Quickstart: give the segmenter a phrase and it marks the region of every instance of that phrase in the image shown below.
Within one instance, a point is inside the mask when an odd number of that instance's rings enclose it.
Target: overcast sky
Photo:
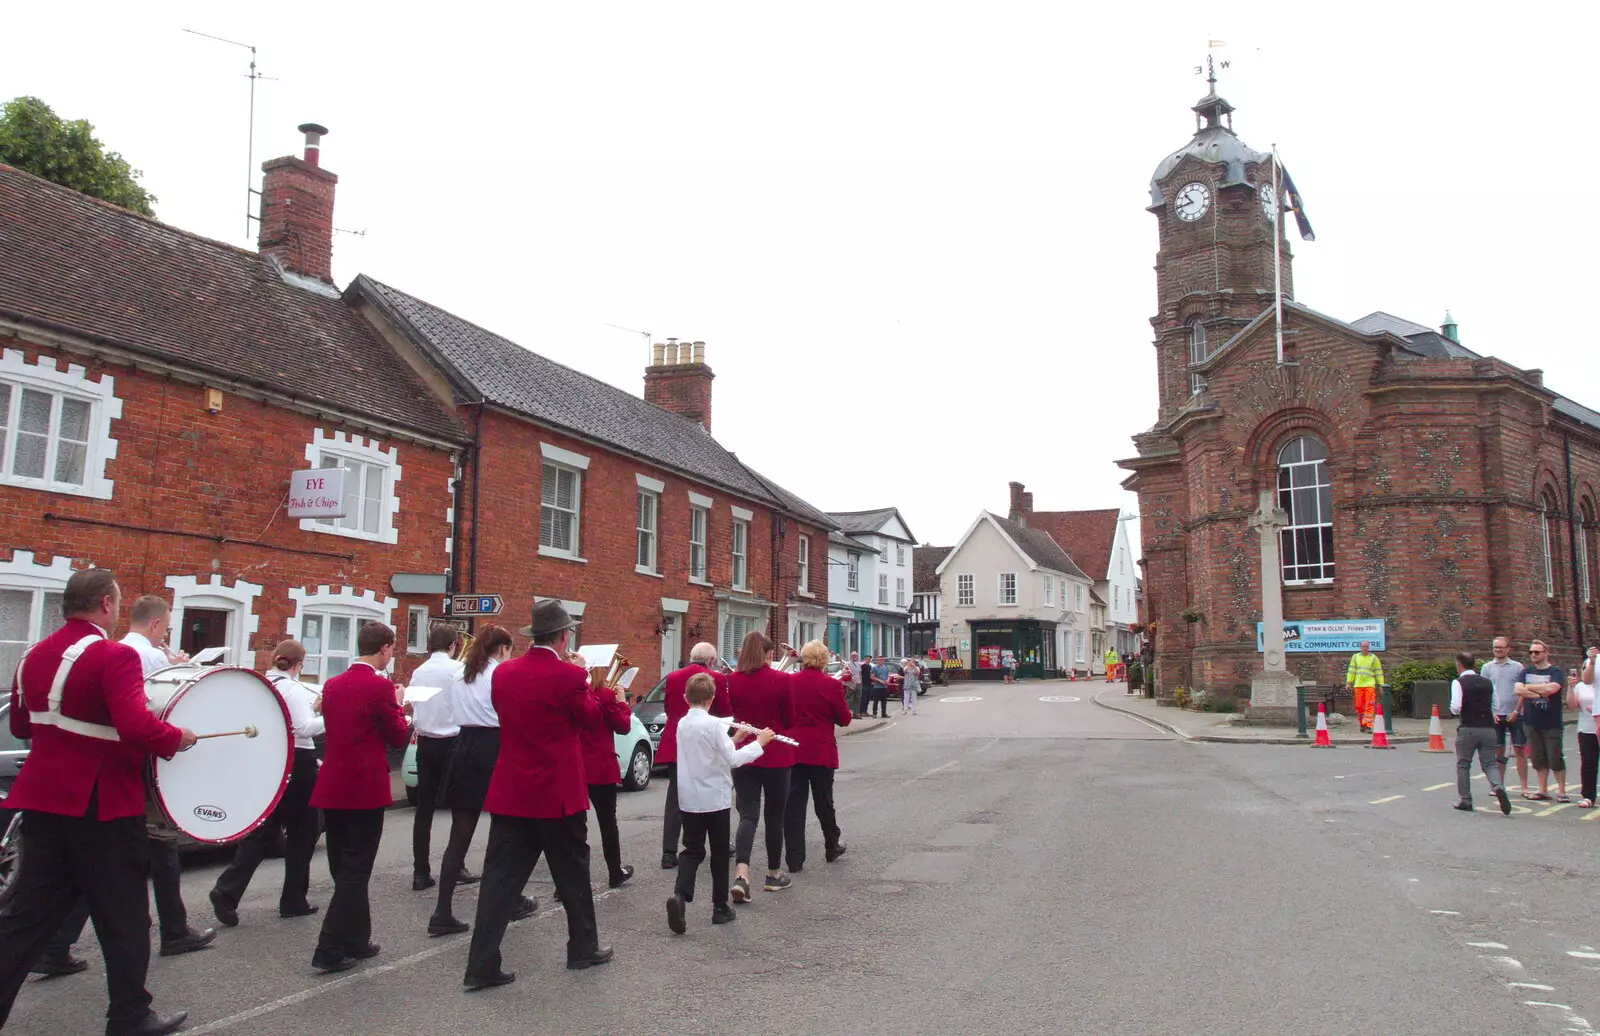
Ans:
[[[755,468],[828,511],[899,505],[919,540],[949,544],[982,508],[1004,512],[1009,479],[1026,482],[1041,509],[1138,507],[1114,463],[1154,418],[1154,218],[1145,210],[1150,172],[1190,137],[1208,39],[1225,41],[1221,87],[1243,141],[1262,151],[1276,142],[1301,191],[1319,240],[1295,245],[1297,299],[1346,320],[1380,309],[1435,327],[1449,307],[1468,347],[1544,371],[1550,387],[1600,409],[1594,309],[1595,165],[1594,4],[1501,6],[1493,19],[1461,3],[1270,5],[983,3],[646,4],[539,2],[522,5],[150,3],[54,15],[48,5],[12,5],[0,99],[28,93],[97,126],[100,138],[142,170],[166,223],[244,244],[248,52],[180,32],[189,27],[258,46],[263,81],[257,88],[255,161],[300,151],[299,122],[328,125],[322,164],[339,174],[336,226],[334,269],[341,286],[363,271],[615,385],[641,394],[646,339],[605,324],[708,343],[717,438]]]

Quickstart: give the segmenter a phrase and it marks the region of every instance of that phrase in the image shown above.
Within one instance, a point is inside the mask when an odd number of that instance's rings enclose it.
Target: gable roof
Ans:
[[[833,529],[829,534],[829,543],[841,545],[849,549],[875,554],[883,554],[880,549],[856,538]]]
[[[938,593],[940,588],[937,571],[938,567],[954,548],[948,547],[919,546],[913,548],[913,593]]]
[[[832,523],[822,513],[748,468],[699,424],[589,375],[549,359],[440,308],[361,274],[347,290],[369,301],[404,332],[456,381],[488,402],[601,445],[645,459],[830,529]]]
[[[452,443],[466,442],[465,432],[449,408],[438,401],[365,319],[326,285],[284,275],[274,261],[247,250],[195,235],[0,164],[0,314],[22,323],[110,346],[117,350],[238,385],[339,416],[372,422],[375,429],[404,430]]]
[[[1028,559],[1038,566],[1092,581],[1051,536],[1047,531],[1032,529],[997,515],[989,514],[990,520],[1015,543]]]
[[[1119,508],[1078,511],[1033,511],[1025,516],[1029,527],[1045,531],[1095,581],[1106,579],[1120,514]]]
[[[829,512],[829,516],[836,522],[841,530],[849,534],[878,533],[890,519],[896,519],[906,531],[909,543],[915,541],[903,516],[895,506],[864,511],[852,512]]]

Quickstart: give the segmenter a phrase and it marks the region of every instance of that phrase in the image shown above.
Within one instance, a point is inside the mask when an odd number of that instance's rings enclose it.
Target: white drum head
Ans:
[[[220,844],[239,840],[267,819],[282,795],[293,761],[292,731],[286,704],[266,680],[252,670],[236,667],[211,667],[181,684],[165,703],[152,702],[166,722],[203,734],[256,728],[257,737],[237,735],[199,740],[193,747],[169,760],[155,759],[153,769],[153,797],[171,824],[195,841]]]

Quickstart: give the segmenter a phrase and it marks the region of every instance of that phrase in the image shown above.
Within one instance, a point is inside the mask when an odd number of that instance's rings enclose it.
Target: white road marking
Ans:
[[[1580,959],[1600,960],[1600,953],[1581,951],[1567,951],[1568,956]]]
[[[1505,984],[1511,988],[1527,989],[1541,991],[1554,991],[1555,987],[1548,985],[1538,983],[1524,982],[1509,982]]]
[[[1429,910],[1430,914],[1442,916],[1461,916],[1459,911],[1438,909]]]
[[[1496,942],[1470,942],[1466,945],[1473,948],[1488,949],[1498,949],[1503,950],[1508,948],[1505,944]]]
[[[943,703],[966,703],[980,701],[983,699],[978,696],[954,696],[950,697],[942,697],[935,700]]]
[[[1546,816],[1572,807],[1574,803],[1559,803],[1539,811],[1534,815],[1539,816]]]
[[[379,966],[366,968],[340,978],[318,984],[281,998],[185,1031],[186,1036],[201,1036],[222,1031],[243,1023],[310,1000],[325,993],[375,978],[453,950],[459,951],[466,945],[464,940],[447,938],[428,948]],[[597,901],[621,893],[622,889],[607,889],[596,893],[592,897]],[[564,913],[562,907],[558,906],[535,915],[540,920]]]
[[[1071,696],[1045,696],[1037,699],[1042,702],[1055,703],[1073,703],[1080,702],[1082,698]]]
[[[1422,788],[1422,791],[1429,792],[1451,787],[1456,782],[1446,782]]]
[[[1516,959],[1508,956],[1484,955],[1480,955],[1480,958],[1489,962],[1500,965],[1508,970],[1516,972],[1521,972],[1525,970],[1524,965]]]
[[[1397,794],[1371,801],[1369,804],[1374,805],[1379,805],[1398,800],[1403,798],[1406,796]]]

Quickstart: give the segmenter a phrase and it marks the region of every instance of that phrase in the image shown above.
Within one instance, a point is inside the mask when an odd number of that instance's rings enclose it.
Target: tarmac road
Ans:
[[[242,923],[201,954],[153,961],[150,983],[159,1008],[191,1010],[190,1032],[244,1034],[777,1033],[1343,1033],[1584,1032],[1600,1013],[1595,896],[1600,828],[1567,811],[1548,816],[1455,813],[1452,792],[1420,790],[1453,779],[1453,758],[1415,752],[1190,744],[1088,701],[1100,684],[961,684],[921,700],[919,714],[843,740],[837,796],[849,854],[823,865],[813,826],[812,860],[788,892],[758,895],[731,926],[711,927],[707,893],[691,909],[688,935],[672,936],[663,917],[671,876],[657,867],[662,784],[620,798],[625,855],[640,871],[626,888],[597,895],[600,932],[618,954],[608,966],[574,974],[563,970],[565,929],[542,865],[534,879],[542,914],[511,928],[504,949],[514,985],[467,996],[459,988],[469,935],[434,941],[424,933],[432,897],[409,891],[409,809],[391,812],[372,888],[377,959],[344,976],[317,977],[308,966],[318,921],[276,918],[278,864],[264,864],[241,909]],[[78,948],[95,962],[89,974],[26,985],[8,1032],[98,1033],[104,1007],[103,973],[92,938]],[[192,915],[211,924],[206,894],[220,863],[197,859],[184,878]],[[319,851],[311,899],[326,903],[329,882]],[[475,889],[458,893],[457,915],[470,921]],[[447,825],[436,825],[435,858]]]

